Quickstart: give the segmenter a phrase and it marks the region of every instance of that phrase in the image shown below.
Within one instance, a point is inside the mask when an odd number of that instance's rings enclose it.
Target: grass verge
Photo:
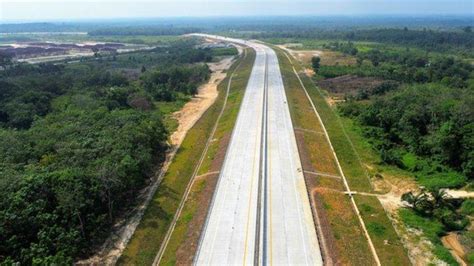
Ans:
[[[361,227],[351,205],[349,198],[343,194],[343,188],[341,179],[328,178],[305,174],[307,188],[316,201],[321,201],[322,208],[318,208],[316,215],[321,216],[321,220],[328,221],[327,228],[322,228],[323,237],[327,246],[336,248],[329,255],[335,264],[371,265],[375,264]],[[295,128],[300,153],[305,170],[321,172],[333,175],[339,175],[335,159],[326,138],[323,133],[322,126],[316,116],[306,95],[293,71],[291,63],[281,50],[275,49],[279,58],[280,66],[293,122]],[[305,130],[303,134],[299,132],[298,127]],[[318,206],[317,202],[312,202],[312,205]],[[326,227],[324,224],[319,226]]]
[[[295,65],[301,79],[318,111],[325,126],[349,185],[353,191],[368,192],[373,192],[369,171],[363,163],[365,156],[360,156],[357,148],[365,146],[359,137],[354,139],[349,136],[352,132],[348,133],[339,117],[326,101],[324,95],[306,75],[300,66]],[[323,202],[324,210],[322,210],[331,222],[330,229],[335,240],[341,262],[357,265],[374,263],[371,257],[364,258],[360,256],[354,256],[353,249],[358,250],[357,254],[370,254],[367,242],[360,231],[360,223],[350,223],[352,217],[356,217],[352,208],[350,208],[348,197],[341,193],[333,181],[329,182],[316,182],[318,186],[325,185],[331,191],[318,189],[319,197]],[[382,265],[400,265],[409,264],[407,253],[379,200],[375,197],[370,199],[359,197],[354,199],[358,208],[363,207],[366,212],[361,214]],[[292,104],[292,97],[302,98],[292,91],[299,89],[302,90],[301,86],[295,82],[296,78],[292,70],[291,63],[281,50],[277,49],[290,105]],[[327,140],[320,138],[316,140],[307,139],[307,147],[311,147],[309,152],[315,154],[328,164],[328,158],[333,155],[322,143]],[[309,107],[306,103],[304,107],[294,108],[290,107],[293,113],[299,110],[304,110],[302,116],[309,119]],[[295,127],[299,124],[299,119],[294,119]],[[321,167],[315,165],[315,169],[320,171]],[[301,99],[298,104],[305,103]],[[368,210],[375,212],[369,214]],[[340,196],[331,195],[335,193]],[[312,157],[312,161],[317,160]]]
[[[214,104],[209,108],[189,131],[186,136],[177,152],[152,200],[146,210],[140,223],[118,262],[119,265],[150,265],[153,261],[162,241],[171,222],[195,167],[205,147],[207,138],[210,134],[216,120],[223,105],[225,97],[221,87],[219,87],[220,92]],[[235,68],[236,64],[231,67]]]
[[[373,196],[369,196],[355,195],[355,199],[361,214],[366,224],[367,229],[375,246],[382,265],[409,265],[410,261],[405,250],[400,238],[394,229],[390,220],[387,216],[383,207],[377,198]]]

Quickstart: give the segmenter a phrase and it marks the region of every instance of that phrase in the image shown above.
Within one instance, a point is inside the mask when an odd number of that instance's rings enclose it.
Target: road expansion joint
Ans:
[[[322,172],[316,171],[312,171],[304,170],[304,173],[314,175],[327,177],[332,178],[338,179],[342,179],[343,178],[339,175],[337,175],[329,173]]]
[[[294,127],[295,132],[296,131],[300,131],[312,133],[317,134],[324,135],[324,132],[320,131],[319,131],[308,129],[296,127]]]

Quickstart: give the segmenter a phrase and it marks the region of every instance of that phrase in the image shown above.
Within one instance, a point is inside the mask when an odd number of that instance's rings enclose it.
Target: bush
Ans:
[[[417,181],[423,186],[429,189],[444,188],[457,188],[461,187],[466,183],[467,179],[465,176],[452,171],[450,172],[443,172],[439,173],[427,174],[422,173],[417,175]]]
[[[462,214],[472,216],[474,215],[474,199],[466,199],[462,204],[460,210]]]
[[[402,156],[402,160],[403,168],[408,170],[413,171],[415,168],[417,164],[417,156],[412,153],[407,153]]]

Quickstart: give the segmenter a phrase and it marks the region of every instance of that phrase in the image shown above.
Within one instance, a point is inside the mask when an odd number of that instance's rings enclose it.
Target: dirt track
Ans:
[[[198,93],[190,102],[186,103],[182,109],[174,113],[173,116],[178,122],[178,129],[170,136],[170,141],[172,145],[179,145],[183,140],[188,131],[202,115],[215,101],[218,95],[217,87],[222,80],[225,79],[226,75],[225,71],[231,66],[234,60],[234,57],[227,57],[216,63],[207,63],[212,72],[208,82],[202,85],[198,89]]]

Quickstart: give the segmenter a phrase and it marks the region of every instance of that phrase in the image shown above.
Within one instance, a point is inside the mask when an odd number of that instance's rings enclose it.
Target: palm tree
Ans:
[[[412,209],[417,212],[423,214],[428,214],[432,212],[433,206],[429,199],[429,196],[423,189],[420,193],[416,194],[412,192],[410,192],[403,194],[401,199],[411,205]]]
[[[452,209],[452,207],[448,200],[450,198],[445,189],[433,189],[429,191],[433,203],[433,207],[436,208],[440,208],[447,207],[451,209]]]

